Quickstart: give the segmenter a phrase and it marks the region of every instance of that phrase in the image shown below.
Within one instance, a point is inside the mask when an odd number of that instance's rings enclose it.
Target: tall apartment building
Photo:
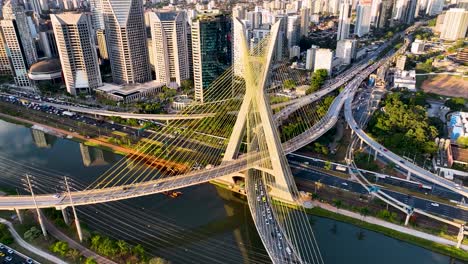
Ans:
[[[337,58],[341,59],[342,64],[350,64],[353,58],[354,59],[355,58],[357,47],[357,41],[352,39],[344,39],[346,40],[341,40],[337,42],[336,54],[335,54]]]
[[[381,4],[379,8],[379,14],[376,23],[376,27],[379,29],[385,28],[389,26],[390,25],[390,21],[392,17],[393,1],[394,0],[382,0]]]
[[[243,40],[242,36],[246,30],[246,28],[243,22],[238,18],[234,17],[233,20],[233,41],[232,48],[233,54],[232,59],[233,69],[234,75],[239,76],[243,76],[244,71],[242,63],[242,45]]]
[[[23,7],[9,1],[4,4],[3,11],[3,15],[4,19],[0,21],[0,24],[7,53],[9,57],[10,65],[16,85],[22,87],[27,87],[31,86],[30,80],[28,79],[27,72],[28,68],[35,62],[37,61],[37,54],[35,44],[31,34],[26,15]]]
[[[5,43],[1,30],[1,26],[0,28],[0,76],[10,76],[12,75],[12,71],[10,65],[10,63],[6,48],[5,47]]]
[[[152,79],[151,76],[146,38],[147,38],[144,21],[142,1],[138,0],[102,0],[102,11],[104,19],[105,31],[105,35],[107,46],[107,51],[111,65],[112,74],[114,83],[119,84],[132,84],[148,82]]]
[[[154,50],[153,52],[156,76],[156,80],[167,85],[175,85],[180,86],[183,80],[189,79],[190,75],[189,68],[187,35],[187,24],[186,17],[184,12],[155,12],[150,14],[151,33]]]
[[[449,40],[453,41],[461,38],[465,38],[467,32],[468,24],[468,11],[462,8],[452,8],[447,11],[445,15],[441,33],[440,38],[445,40]]]
[[[325,69],[327,70],[329,75],[333,74],[332,73],[333,61],[333,51],[329,49],[324,49],[320,48],[315,50],[315,56],[314,71],[316,71],[320,69]]]
[[[51,20],[54,31],[59,52],[62,69],[67,89],[70,94],[75,95],[83,93],[91,93],[96,88],[102,85],[101,75],[99,68],[91,24],[91,19],[88,15],[80,14],[65,13],[63,14],[51,15]]]
[[[300,16],[297,15],[287,16],[287,30],[286,35],[288,43],[288,50],[293,46],[297,45],[299,43],[300,37]]]
[[[206,16],[198,18],[192,25],[192,45],[193,67],[194,77],[195,99],[202,102],[211,99],[204,92],[213,81],[224,72],[231,64],[231,20],[224,15],[218,16]]]
[[[300,16],[301,21],[300,36],[308,36],[308,32],[310,23],[310,10],[307,8],[302,8],[301,11],[301,18]]]
[[[360,1],[357,7],[357,14],[354,32],[358,37],[362,37],[364,35],[368,34],[370,30],[371,18],[371,1]]]
[[[442,12],[444,5],[444,0],[429,0],[427,4],[426,13],[427,15],[432,16],[440,14]]]
[[[348,38],[349,34],[349,30],[351,21],[351,4],[349,0],[344,0],[344,2],[340,4],[340,10],[337,34],[337,41]]]

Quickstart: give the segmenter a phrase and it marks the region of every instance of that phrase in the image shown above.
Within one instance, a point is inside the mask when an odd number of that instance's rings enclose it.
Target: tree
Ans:
[[[70,248],[66,254],[66,256],[74,261],[77,261],[80,257],[81,255],[79,251],[75,249],[71,248]]]
[[[183,80],[181,83],[181,87],[180,87],[183,93],[188,94],[191,92],[194,87],[194,84],[192,80]]]
[[[310,87],[309,88],[306,92],[306,94],[309,94],[314,92],[320,89],[323,84],[324,84],[326,79],[328,76],[328,71],[325,69],[318,69],[312,74]]]
[[[37,228],[34,226],[29,229],[29,230],[25,232],[23,236],[25,240],[32,241],[37,238],[41,235],[41,231]]]
[[[98,264],[96,260],[92,257],[89,257],[85,260],[84,264]]]
[[[365,207],[364,207],[360,209],[359,212],[363,217],[364,218],[369,215],[370,212],[369,208]]]
[[[158,257],[155,257],[151,259],[148,263],[149,264],[169,264],[170,262],[162,258]]]
[[[0,224],[0,242],[7,245],[12,244],[14,241],[13,237],[8,229],[8,228],[6,225],[2,224]]]
[[[468,136],[462,136],[458,138],[456,142],[463,148],[468,148]]]
[[[122,240],[118,240],[116,243],[117,247],[118,247],[119,255],[123,256],[129,253],[130,249],[130,246],[126,242]]]
[[[332,169],[332,165],[330,161],[326,161],[324,167],[325,170],[331,170]]]
[[[132,250],[133,254],[140,258],[145,258],[146,254],[146,253],[143,247],[139,244],[135,246]]]
[[[65,256],[67,253],[69,249],[69,246],[67,242],[63,241],[58,241],[56,242],[50,246],[50,248],[51,252],[59,254],[61,256]]]
[[[445,102],[445,106],[449,107],[452,110],[456,111],[460,111],[464,109],[465,109],[466,100],[463,98],[459,97],[457,98],[452,98],[448,100]]]
[[[288,79],[284,81],[283,84],[284,89],[288,89],[289,90],[295,88],[297,84],[296,83],[295,81],[291,79]]]

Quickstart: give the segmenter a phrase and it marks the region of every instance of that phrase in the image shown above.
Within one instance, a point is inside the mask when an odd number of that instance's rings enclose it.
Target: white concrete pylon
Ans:
[[[292,191],[294,187],[294,181],[284,153],[279,135],[268,99],[265,95],[265,88],[270,71],[280,24],[280,20],[271,27],[268,43],[263,54],[250,54],[244,32],[241,38],[242,62],[244,79],[246,84],[246,92],[224,156],[223,161],[229,161],[237,158],[240,146],[245,134],[264,135],[255,139],[257,143],[262,143],[267,149],[266,151],[272,166],[261,171],[267,171],[274,176],[274,186],[271,186],[271,195],[276,198],[290,202],[296,200]],[[256,125],[252,125],[253,122],[248,122],[248,117],[252,112],[256,110],[259,120]],[[236,18],[234,18],[234,23],[242,23]],[[232,182],[232,179],[224,179]],[[256,151],[249,149],[248,146],[248,151]]]

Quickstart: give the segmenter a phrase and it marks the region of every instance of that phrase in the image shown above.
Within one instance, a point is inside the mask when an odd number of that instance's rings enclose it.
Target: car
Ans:
[[[439,207],[439,204],[434,202],[430,204],[435,207]]]
[[[159,187],[160,185],[160,183],[156,183],[152,186],[155,187]]]
[[[399,162],[404,164],[404,162],[405,161],[401,160]]]
[[[287,246],[286,249],[286,251],[290,256],[292,253],[291,249]]]
[[[385,153],[386,152],[389,151],[387,149],[383,149]]]
[[[60,198],[61,194],[57,193],[52,196],[52,197],[57,199]]]
[[[6,247],[2,244],[0,244],[0,249],[4,249]]]
[[[6,257],[5,260],[6,262],[10,262],[13,258],[10,256]]]
[[[33,260],[31,259],[27,259],[27,261],[25,261],[29,264],[32,264],[33,262]]]
[[[348,183],[344,182],[340,183],[345,186],[348,186]]]
[[[268,225],[269,225],[269,221],[266,219],[265,223]]]
[[[260,196],[257,196],[257,201],[260,202],[260,198],[261,200]]]
[[[12,249],[8,249],[8,251],[6,251],[10,254],[12,254],[14,251]]]

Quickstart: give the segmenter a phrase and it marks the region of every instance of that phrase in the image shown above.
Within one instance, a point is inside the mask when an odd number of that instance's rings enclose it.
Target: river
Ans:
[[[141,244],[155,256],[160,256],[175,263],[269,263],[269,259],[257,233],[244,198],[228,191],[210,184],[202,184],[181,190],[184,194],[177,198],[170,198],[163,195],[156,195],[107,204],[79,207],[79,214],[83,223],[90,230],[95,230],[110,236]],[[68,175],[75,182],[89,184],[123,157],[98,149],[84,146],[74,141],[55,137],[30,128],[0,120],[0,166],[3,167],[0,182],[1,187],[18,187],[19,178],[28,168],[19,169],[18,164],[40,168],[35,180],[39,182],[44,175]],[[312,225],[325,263],[369,264],[373,263],[386,264],[404,263],[419,264],[436,264],[461,263],[450,258],[407,243],[347,224],[328,219],[311,216]],[[51,190],[58,188],[52,183],[47,187]]]

